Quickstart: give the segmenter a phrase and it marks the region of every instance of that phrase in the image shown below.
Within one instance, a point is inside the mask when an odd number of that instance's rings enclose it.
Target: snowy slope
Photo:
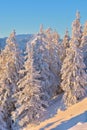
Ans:
[[[62,99],[58,98],[58,101],[54,102],[55,103],[51,105],[53,106],[50,106],[49,111],[53,113],[52,117],[49,116],[49,118],[42,122],[38,125],[37,126],[33,125],[35,126],[32,125],[32,127],[29,126],[25,129],[23,130],[30,130],[28,129],[33,130],[87,130],[87,97],[83,99],[83,100],[76,104],[70,107],[66,110],[65,111],[61,111],[59,108],[61,104],[61,100]],[[55,113],[56,111],[56,115]]]

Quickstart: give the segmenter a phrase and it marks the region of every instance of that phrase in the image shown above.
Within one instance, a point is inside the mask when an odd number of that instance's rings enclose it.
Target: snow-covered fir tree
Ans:
[[[87,83],[87,76],[84,70],[85,66],[84,62],[83,61],[83,54],[79,48],[78,49],[76,45],[74,45],[72,46],[68,49],[67,48],[66,54],[66,58],[64,60],[63,65],[61,70],[62,78],[61,88],[62,88],[64,92],[64,96],[63,98],[66,106],[69,106],[77,102],[78,100],[78,99],[82,98],[85,94],[86,92],[85,88]]]
[[[44,31],[42,23],[40,26],[40,33],[42,34]]]
[[[65,34],[63,40],[61,44],[63,44],[61,46],[63,47],[61,48],[62,54],[62,61],[65,59],[66,55],[66,49],[70,47],[70,42],[69,44],[70,38],[69,34],[68,29],[66,29]]]
[[[74,39],[76,45],[77,43],[78,45],[77,44],[78,48],[81,44],[82,30],[82,26],[80,22],[80,12],[78,10],[76,13],[76,19],[73,21],[72,26],[72,39]],[[71,41],[71,43],[72,43],[72,42]]]
[[[84,25],[82,38],[81,41],[82,39],[81,43],[81,47],[84,47],[87,43],[87,20],[86,23]]]
[[[65,48],[66,49],[70,47],[69,42],[70,38],[69,34],[68,29],[66,29],[65,34],[63,40],[63,44]]]
[[[14,105],[14,101],[12,101],[12,96],[17,90],[17,82],[19,79],[19,71],[22,67],[22,59],[20,55],[20,52],[17,46],[15,35],[15,31],[13,31],[10,35],[10,37],[6,40],[7,44],[4,49],[5,50],[2,50],[0,57],[1,58],[0,63],[0,79],[1,95],[0,93],[1,97],[1,100],[0,100],[2,104],[0,107],[4,106],[2,107],[5,109],[3,109],[5,112],[4,117],[5,119],[9,130],[11,129],[11,110],[12,112],[15,108]],[[3,98],[3,103],[2,101]]]
[[[75,103],[81,98],[85,95],[86,91],[85,86],[86,88],[87,80],[87,76],[84,70],[85,66],[84,62],[83,61],[83,55],[82,51],[79,46],[81,44],[80,41],[81,33],[79,32],[80,30],[78,25],[78,29],[77,27],[76,20],[77,22],[79,18],[79,14],[78,14],[76,19],[73,24],[74,25],[73,27],[73,31],[72,38],[70,42],[70,49],[69,47],[66,51],[66,58],[64,60],[61,71],[62,77],[62,81],[61,86],[62,90],[63,88],[64,94],[63,98],[66,106],[69,106]]]
[[[19,71],[22,67],[23,69],[23,58],[19,50],[18,45],[16,39],[16,35],[15,37],[16,34],[15,29],[10,35],[9,39],[8,37],[6,41],[7,45],[6,45],[4,50],[3,50],[1,54],[4,59],[4,61],[3,61],[5,64],[6,68],[8,72],[7,71],[8,76],[7,74],[8,77],[7,78],[9,81],[10,87],[12,92],[15,92],[17,88],[17,85],[16,84],[19,79],[20,73],[19,75]]]
[[[8,130],[9,126],[8,128],[7,119],[8,117],[6,107],[4,107],[5,102],[7,99],[7,94],[6,90],[5,85],[3,82],[2,76],[3,77],[5,77],[6,74],[4,70],[5,70],[5,66],[4,68],[2,61],[4,61],[4,60],[0,54],[0,129],[3,130]],[[3,69],[2,67],[3,65]]]
[[[57,52],[58,58],[59,56],[61,60],[62,54],[62,47],[60,39],[60,35],[58,34],[56,30],[51,32],[52,41],[51,42],[53,43],[50,43],[54,45]]]
[[[52,86],[54,87],[52,88],[51,86],[51,88],[53,91],[54,92],[53,95],[56,94],[57,91],[60,91],[59,84],[60,86],[60,70],[61,66],[60,53],[61,50],[59,49],[61,48],[59,42],[60,37],[59,36],[57,32],[56,31],[52,31],[51,27],[50,29],[49,27],[46,31],[46,38],[45,39],[47,43],[47,46],[49,54],[48,63],[49,61],[49,67],[54,76],[53,80],[54,82]]]
[[[84,23],[83,33],[81,41],[81,45],[80,46],[82,49],[84,57],[82,58],[84,58],[84,62],[86,66],[85,70],[87,73],[87,20],[85,24]]]
[[[42,83],[42,88],[43,86],[44,92],[46,92],[49,98],[50,97],[52,96],[53,89],[52,91],[53,84],[56,84],[55,77],[53,73],[51,72],[49,64],[50,58],[49,51],[47,47],[47,42],[45,40],[45,36],[44,34],[40,34],[37,38],[36,42],[35,40],[34,51],[34,57],[35,61],[34,64],[35,64],[38,71],[40,71],[41,79],[40,79]]]
[[[47,63],[46,64],[46,59],[47,53],[44,47],[45,43],[43,44],[40,38],[38,37],[36,37],[32,42],[27,44],[27,58],[24,65],[25,69],[24,71],[23,69],[23,73],[25,73],[25,76],[21,79],[19,80],[18,85],[19,90],[17,94],[15,96],[17,99],[16,107],[16,111],[12,113],[13,117],[12,115],[14,121],[13,126],[13,130],[17,130],[22,127],[23,128],[27,125],[32,122],[36,122],[40,119],[38,118],[42,118],[43,114],[45,110],[45,107],[47,107],[48,93],[46,91],[46,86],[50,83],[47,78],[48,78],[48,74],[50,77],[49,71],[49,67]],[[44,55],[43,51],[44,52],[45,50],[45,55]]]

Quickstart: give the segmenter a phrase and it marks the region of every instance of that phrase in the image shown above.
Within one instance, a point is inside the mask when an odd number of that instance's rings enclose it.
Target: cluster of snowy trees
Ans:
[[[67,29],[64,36],[64,37],[61,41],[61,39],[58,33],[50,28],[46,30],[44,30],[42,25],[41,25],[39,33],[35,35],[33,39],[27,43],[26,44],[26,51],[23,56],[20,51],[16,40],[16,34],[14,30],[7,39],[6,42],[7,43],[5,47],[0,53],[0,130],[22,130],[30,123],[34,123],[39,122],[39,120],[43,117],[47,107],[49,106],[49,102],[51,101],[53,97],[58,95],[59,93],[63,93],[63,99],[64,103],[67,107],[73,104],[74,104],[80,99],[86,95],[87,77],[86,71],[87,65],[87,54],[86,50],[87,42],[87,21],[85,24],[83,30],[80,21],[80,14],[78,11],[76,14],[76,19],[73,21],[72,26],[72,36],[70,37]]]

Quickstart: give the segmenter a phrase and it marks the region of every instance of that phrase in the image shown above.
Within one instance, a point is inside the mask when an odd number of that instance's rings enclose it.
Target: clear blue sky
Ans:
[[[76,10],[79,10],[81,14],[81,23],[83,24],[87,19],[87,0],[0,0],[0,37],[9,36],[10,32],[14,29],[16,29],[17,34],[31,33],[35,33],[38,32],[40,24],[43,24],[45,28],[50,27],[57,30],[59,33],[62,37],[67,26],[68,27],[70,32],[71,30],[71,24],[75,17]]]

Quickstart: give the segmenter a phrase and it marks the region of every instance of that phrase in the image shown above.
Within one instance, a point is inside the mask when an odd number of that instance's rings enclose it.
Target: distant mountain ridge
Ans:
[[[18,34],[20,35],[16,35],[17,42],[20,49],[23,51],[25,50],[26,44],[27,42],[34,38],[34,34]],[[6,41],[7,37],[3,38],[0,38],[0,48],[3,49],[6,44]]]

